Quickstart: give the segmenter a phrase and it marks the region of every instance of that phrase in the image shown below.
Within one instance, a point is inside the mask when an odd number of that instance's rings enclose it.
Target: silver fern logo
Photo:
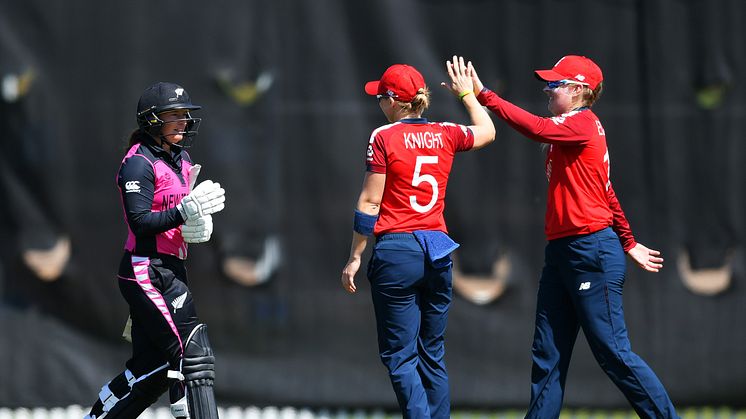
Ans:
[[[174,313],[179,309],[182,308],[185,302],[188,295],[188,291],[183,294],[177,297],[172,301],[172,305]]]

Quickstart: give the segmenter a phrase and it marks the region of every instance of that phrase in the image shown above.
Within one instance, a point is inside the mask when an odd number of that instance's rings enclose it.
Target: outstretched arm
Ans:
[[[449,90],[455,95],[459,97],[466,108],[472,122],[469,127],[472,131],[474,135],[474,144],[472,149],[480,149],[495,140],[495,129],[494,124],[485,110],[478,101],[474,93],[473,80],[470,69],[472,69],[471,62],[466,65],[463,57],[453,56],[453,61],[446,61],[446,68],[451,80],[450,85],[442,81],[441,85]]]
[[[469,63],[468,68],[473,84],[473,89],[479,102],[490,110],[498,117],[506,122],[514,129],[530,139],[539,142],[553,144],[573,144],[580,145],[586,143],[589,139],[581,127],[577,127],[572,118],[568,118],[564,115],[548,118],[537,116],[502,98],[492,91],[485,88],[478,76],[472,63]]]

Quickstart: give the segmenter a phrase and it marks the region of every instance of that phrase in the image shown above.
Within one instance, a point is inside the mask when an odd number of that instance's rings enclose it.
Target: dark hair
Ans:
[[[127,149],[131,148],[134,144],[141,143],[146,140],[150,136],[143,129],[138,128],[131,133],[127,143]]]

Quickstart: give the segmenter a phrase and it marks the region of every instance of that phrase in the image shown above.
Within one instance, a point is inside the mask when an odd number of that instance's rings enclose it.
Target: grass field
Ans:
[[[399,414],[383,411],[307,409],[286,407],[282,408],[274,407],[226,407],[220,409],[220,419],[392,419],[401,418]],[[64,408],[20,408],[16,409],[0,408],[0,419],[81,419],[87,413],[87,409],[79,406],[71,406]],[[746,409],[733,409],[725,407],[700,407],[696,408],[684,408],[679,410],[682,419],[746,419]],[[564,409],[559,419],[635,419],[639,416],[630,410]],[[525,412],[520,410],[497,410],[495,411],[455,411],[452,415],[452,419],[522,419]],[[143,419],[172,419],[168,408],[164,407],[150,408],[139,417]]]

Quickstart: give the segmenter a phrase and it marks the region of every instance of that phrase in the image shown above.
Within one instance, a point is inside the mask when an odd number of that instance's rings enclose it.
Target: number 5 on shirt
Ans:
[[[438,197],[438,185],[435,177],[429,174],[421,174],[422,166],[426,164],[438,164],[438,156],[417,156],[415,168],[412,181],[412,184],[415,188],[423,182],[429,183],[431,185],[433,192],[429,203],[424,206],[420,205],[417,201],[417,197],[413,195],[409,195],[410,204],[414,210],[420,213],[424,213],[432,209],[436,202]]]

